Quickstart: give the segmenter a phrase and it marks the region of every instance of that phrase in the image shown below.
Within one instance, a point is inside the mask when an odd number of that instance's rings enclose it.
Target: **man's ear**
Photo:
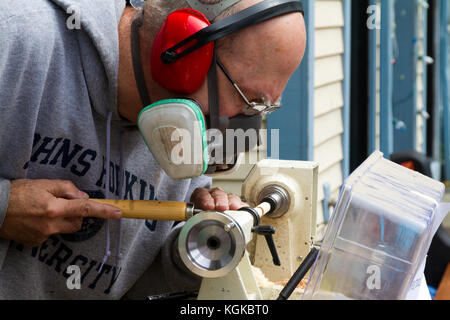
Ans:
[[[191,94],[197,91],[205,79],[210,68],[214,52],[214,42],[210,42],[205,45],[186,55],[173,58],[183,49],[191,47],[197,40],[191,41],[181,46],[182,41],[210,25],[206,17],[199,12],[192,9],[182,9],[174,12],[169,15],[160,29],[153,44],[151,58],[151,67],[153,79],[160,85],[167,90],[181,94]],[[181,48],[175,48],[180,44]]]

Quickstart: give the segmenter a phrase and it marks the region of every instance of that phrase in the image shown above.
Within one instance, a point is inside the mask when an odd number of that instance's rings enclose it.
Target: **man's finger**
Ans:
[[[49,185],[48,183],[47,191],[53,195],[58,198],[73,199],[87,199],[89,196],[85,193],[79,190],[71,181],[61,180],[49,180]]]
[[[67,234],[74,233],[80,230],[82,226],[82,221],[83,221],[81,217],[78,217],[74,218],[62,218],[59,224],[58,223],[59,233],[63,234]]]
[[[193,202],[196,208],[202,209],[203,210],[215,210],[215,203],[213,198],[211,195],[209,190],[204,188],[197,188],[193,193],[191,197],[191,202]]]
[[[229,210],[228,196],[226,192],[219,188],[214,188],[211,192],[211,196],[213,197],[215,204],[215,209],[218,211],[224,211]]]
[[[234,194],[228,194],[228,202],[230,210],[237,210],[246,205],[246,204],[241,201],[240,197]]]
[[[48,215],[51,217],[60,217],[93,217],[107,219],[119,219],[122,215],[120,209],[116,207],[87,200],[83,199],[79,199],[69,200],[59,198],[54,200],[51,204],[48,209]]]

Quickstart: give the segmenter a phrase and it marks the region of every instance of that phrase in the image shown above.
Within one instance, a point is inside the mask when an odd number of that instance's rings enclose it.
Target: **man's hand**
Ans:
[[[191,197],[190,201],[194,204],[195,208],[205,210],[214,210],[222,212],[228,210],[237,210],[245,206],[249,206],[246,203],[242,202],[240,198],[236,195],[232,194],[228,194],[220,188],[217,187],[211,190],[203,188],[197,188],[193,193]]]
[[[94,217],[108,219],[117,219],[121,217],[121,213],[119,209],[115,207],[101,204],[88,200],[88,195],[77,189],[73,183],[69,181],[55,180],[32,180],[24,179],[22,180],[16,180],[11,182],[10,198],[4,222],[0,230],[0,237],[9,240],[13,240],[31,247],[39,245],[49,238],[48,237],[54,234],[67,233],[73,233],[79,230],[82,225],[82,221],[84,217]]]

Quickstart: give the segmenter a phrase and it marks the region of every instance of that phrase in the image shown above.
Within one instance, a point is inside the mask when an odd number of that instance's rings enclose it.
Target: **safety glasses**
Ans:
[[[251,116],[258,114],[266,115],[271,113],[281,108],[281,99],[273,104],[268,104],[264,101],[264,97],[262,97],[262,102],[249,101],[232,78],[221,62],[217,58],[216,62],[219,67],[233,86],[237,91],[244,101],[245,101],[246,105],[243,109],[243,113],[246,115]]]

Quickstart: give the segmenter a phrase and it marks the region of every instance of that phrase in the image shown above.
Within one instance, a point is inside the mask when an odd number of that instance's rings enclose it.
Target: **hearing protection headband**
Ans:
[[[281,15],[293,12],[300,12],[304,15],[303,4],[298,0],[267,0],[254,5],[220,21],[212,24],[180,42],[171,48],[162,53],[161,58],[164,63],[168,64],[172,63],[207,44],[224,37],[230,34],[248,27],[265,21]],[[182,50],[179,50],[191,43],[192,45]]]

